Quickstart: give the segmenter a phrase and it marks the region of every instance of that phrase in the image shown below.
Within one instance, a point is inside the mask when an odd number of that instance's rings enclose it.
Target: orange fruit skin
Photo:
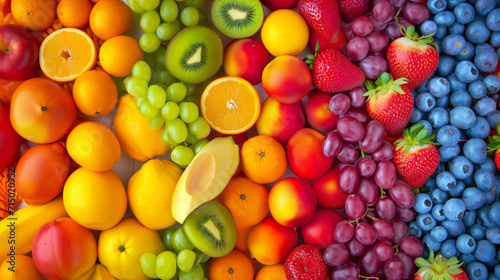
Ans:
[[[133,65],[138,61],[143,59],[143,52],[140,47],[138,41],[134,38],[129,36],[121,35],[112,38],[104,42],[101,47],[99,53],[99,58],[102,68],[109,74],[116,77],[125,77],[131,75]],[[117,1],[115,0],[104,0],[107,1]]]
[[[57,6],[57,16],[62,25],[66,27],[78,28],[82,28],[88,25],[89,21],[90,13],[92,9],[92,3],[88,0],[61,0]]]
[[[103,40],[107,40],[113,37],[124,34],[130,27],[132,23],[133,17],[132,11],[127,4],[119,0],[103,0],[105,1],[100,1],[95,4],[90,13],[89,24],[93,33]]]
[[[12,15],[15,21],[20,25],[33,31],[41,31],[46,29],[54,22],[56,15],[56,0],[13,0],[11,3],[11,7]]]
[[[76,106],[71,96],[60,86],[55,82],[42,78],[33,78],[22,83],[16,90],[12,98],[10,116],[12,124],[17,133],[27,140],[37,143],[49,143],[57,141],[67,134],[69,130],[76,118],[77,112]]]
[[[237,250],[233,250],[228,254],[222,257],[212,258],[208,266],[208,279],[229,280],[254,280],[254,269],[250,259],[243,253]]]
[[[250,231],[252,228],[252,226],[247,227],[243,227],[237,224],[236,223],[237,229],[237,238],[235,246],[235,249],[240,250],[238,251],[245,252],[245,254],[248,250],[248,238]]]
[[[117,103],[118,97],[118,92],[117,87],[112,77],[104,71],[92,70],[84,73],[77,78],[73,86],[73,98],[79,110],[87,116],[95,117],[99,117],[107,115],[113,110]]]
[[[270,136],[258,135],[247,140],[243,145],[241,149],[241,163],[242,169],[246,176],[256,183],[263,184],[271,183],[279,179],[285,174],[287,167],[286,151],[281,144]]]
[[[272,265],[268,265],[261,268],[257,274],[255,280],[287,280],[285,272],[285,268],[283,263],[279,263],[279,264]]]
[[[32,280],[42,280],[43,278],[42,274],[38,271],[31,257],[24,255],[14,255],[16,256],[11,256],[3,261],[0,266],[0,279],[19,280],[27,279]],[[11,261],[15,263],[15,273],[8,269],[12,267]]]
[[[18,163],[16,171],[16,184],[17,190],[20,196],[27,204],[36,205],[40,205],[49,201],[58,195],[63,188],[69,173],[70,159],[66,150],[60,142],[56,142],[49,144],[42,144],[34,146],[26,151],[21,157]]]

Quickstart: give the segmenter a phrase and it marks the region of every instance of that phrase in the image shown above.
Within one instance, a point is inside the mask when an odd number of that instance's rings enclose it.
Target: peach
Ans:
[[[318,200],[318,205],[322,207],[335,209],[339,209],[344,208],[346,199],[348,195],[342,192],[339,187],[340,171],[340,166],[334,164],[334,166],[329,170],[311,183],[311,187],[312,186],[317,196]]]
[[[262,85],[267,94],[281,102],[289,104],[297,102],[307,95],[312,85],[312,74],[306,63],[296,56],[288,55],[283,55],[277,57],[266,66],[262,74]]]
[[[257,132],[261,135],[271,136],[284,146],[293,134],[300,129],[305,127],[306,120],[302,102],[297,102],[289,104],[282,103],[269,96],[263,102],[260,115],[256,123]]]
[[[299,227],[309,222],[314,216],[317,206],[317,197],[311,185],[302,179],[294,177],[287,177],[278,181],[272,188],[269,194],[269,207],[271,214],[279,224],[289,227]]]
[[[298,235],[295,229],[280,225],[273,217],[267,217],[262,221],[251,229],[248,238],[248,247],[251,254],[259,263],[266,265],[274,265],[283,262],[291,251],[296,247],[298,240]]]
[[[309,181],[316,179],[332,167],[335,158],[325,156],[323,152],[322,145],[325,136],[319,132],[311,128],[302,128],[293,134],[285,146],[288,164],[291,170],[296,176]]]
[[[329,107],[330,99],[335,95],[330,93],[326,93],[316,89],[315,90],[310,91],[306,97],[302,100],[303,102],[307,122],[309,126],[317,130],[323,134],[333,131],[336,127],[336,121],[340,117],[332,112]]]
[[[314,216],[310,222],[300,228],[300,232],[304,243],[314,246],[321,250],[325,250],[329,245],[336,243],[334,236],[335,227],[343,218],[340,214],[333,210],[328,209],[324,208],[318,208]]]
[[[269,62],[269,55],[265,47],[260,41],[250,38],[243,39],[237,39],[228,44],[225,49],[223,58],[224,64],[224,70],[227,75],[240,77],[248,81],[254,85],[261,83],[262,79],[262,73],[264,69]]]

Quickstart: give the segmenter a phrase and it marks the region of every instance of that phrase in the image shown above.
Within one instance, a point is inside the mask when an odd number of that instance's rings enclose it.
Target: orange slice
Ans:
[[[236,134],[245,132],[255,124],[260,114],[261,104],[259,96],[253,85],[244,79],[237,77],[223,77],[215,80],[207,86],[202,95],[200,105],[202,114],[205,119],[211,128],[221,133],[228,134]]]
[[[40,65],[41,69],[46,76],[55,81],[62,82],[67,82],[75,80],[79,76],[93,67],[96,62],[97,54],[95,45],[92,39],[84,32],[78,29],[72,28],[62,28],[52,33],[44,39],[40,48]]]

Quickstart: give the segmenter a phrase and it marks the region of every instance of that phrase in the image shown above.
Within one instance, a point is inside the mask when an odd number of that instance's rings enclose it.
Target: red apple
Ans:
[[[20,81],[18,80],[25,80],[37,76],[39,71],[38,54],[38,42],[34,35],[28,30],[18,26],[12,25],[0,26],[0,79]]]
[[[12,126],[10,120],[10,115],[9,108],[0,100],[0,154],[3,154],[0,158],[0,171],[4,170],[16,157],[20,149],[21,143],[22,138],[18,135]]]
[[[290,9],[296,6],[298,1],[299,0],[261,0],[261,3],[271,10],[286,9]]]
[[[335,227],[343,218],[340,214],[333,210],[322,208],[318,208],[316,211],[314,216],[310,222],[300,228],[300,232],[304,243],[314,246],[321,250],[325,250],[329,245],[336,243],[334,236]]]
[[[339,116],[335,114],[330,110],[329,105],[330,101],[334,94],[328,93],[323,92],[316,89],[309,92],[307,96],[303,100],[304,108],[308,124],[313,128],[324,134],[328,133],[336,128],[336,122]]]
[[[224,52],[224,70],[227,76],[236,76],[245,79],[254,85],[261,83],[262,79],[262,73],[264,69],[269,62],[269,54],[264,46],[261,42],[251,38],[247,38],[243,39],[237,39],[228,44]]]
[[[348,194],[343,193],[339,188],[340,170],[339,165],[334,164],[334,166],[329,170],[311,183],[311,185],[316,193],[318,200],[318,205],[322,207],[335,209],[339,209],[344,208],[345,204]]]
[[[332,167],[335,158],[325,156],[322,149],[322,144],[325,136],[313,129],[309,128],[304,128],[297,131],[290,139],[286,145],[286,151],[288,164],[292,172],[297,176],[305,180],[314,180],[320,176]]]

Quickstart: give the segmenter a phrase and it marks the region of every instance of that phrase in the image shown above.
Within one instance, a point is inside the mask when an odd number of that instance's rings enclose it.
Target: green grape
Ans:
[[[177,79],[166,70],[161,70],[156,72],[155,80],[157,84],[159,84],[166,89],[169,86],[173,83],[177,81]]]
[[[195,248],[193,244],[191,242],[185,235],[181,227],[175,231],[175,232],[173,236],[173,246],[176,251],[179,252],[185,249],[189,250],[193,250]]]
[[[206,14],[204,10],[198,9],[199,15],[199,20],[198,25],[210,26],[207,24],[209,23],[208,18],[207,12]]]
[[[185,85],[181,83],[174,83],[169,86],[168,87],[166,91],[167,96],[167,100],[172,101],[176,103],[180,102],[185,98],[187,90]]]
[[[144,97],[137,97],[136,100],[136,105],[137,109],[139,109],[143,101],[146,100]]]
[[[133,76],[131,75],[130,75],[125,78],[123,80],[121,84],[121,86],[119,86],[119,88],[125,90],[123,91],[127,91],[127,87],[128,83]]]
[[[165,246],[168,250],[173,250],[174,248],[172,243],[173,239],[173,236],[174,232],[178,229],[174,228],[170,227],[171,228],[167,228],[164,234],[163,238],[163,242]]]
[[[210,142],[206,139],[202,139],[198,141],[194,144],[194,150],[195,154],[198,154],[203,147]]]
[[[197,138],[202,139],[207,138],[210,133],[210,127],[206,121],[203,117],[199,116],[196,120],[189,124],[189,131],[194,134]]]
[[[139,44],[142,50],[147,53],[152,53],[156,51],[160,47],[161,41],[158,37],[156,33],[145,33],[140,36],[139,40]]]
[[[190,123],[194,121],[198,118],[199,114],[198,107],[195,103],[191,102],[181,102],[179,105],[181,119],[186,123]]]
[[[159,4],[159,0],[138,0],[139,3],[142,8],[149,11],[150,10],[154,10]]]
[[[155,118],[159,113],[161,109],[155,108],[146,100],[144,100],[140,106],[139,110],[143,116],[149,119]]]
[[[178,6],[176,2],[172,0],[163,0],[160,7],[160,15],[162,19],[166,22],[171,22],[177,19],[178,15]]]
[[[194,158],[194,154],[193,150],[188,147],[181,145],[177,145],[179,146],[174,147],[172,151],[171,152],[171,160],[180,166],[187,166],[192,160]]]
[[[184,6],[187,7],[202,8],[205,4],[205,0],[185,0],[183,3]]]
[[[169,134],[168,127],[166,126],[165,125],[161,133],[161,137],[164,143],[173,147],[177,146],[178,144],[178,143],[172,140]]]
[[[198,266],[192,269],[191,271],[187,272],[180,271],[179,274],[179,280],[203,280],[204,274],[203,268],[199,265]]]
[[[162,70],[165,69],[166,69],[165,61],[166,51],[166,47],[162,45],[161,45],[158,50],[154,52],[154,57],[156,65],[160,66]],[[158,83],[158,80],[155,81]]]
[[[144,61],[138,61],[133,65],[132,70],[132,77],[137,77],[142,79],[149,83],[149,82],[151,79],[151,69],[149,65]]]
[[[145,275],[151,278],[155,279],[158,277],[156,273],[156,267],[157,257],[155,254],[151,253],[146,253],[141,256],[140,261],[141,268]]]
[[[128,5],[132,11],[136,13],[140,13],[144,11],[144,10],[140,4],[139,4],[138,0],[127,0]]]
[[[201,139],[199,139],[193,134],[188,131],[188,133],[187,137],[185,141],[189,143],[190,144],[194,144],[198,141]]]
[[[186,7],[181,11],[180,16],[181,22],[185,25],[189,27],[193,26],[198,24],[199,20],[199,13],[197,9],[193,7]]]
[[[176,34],[179,33],[180,29],[180,25],[178,21],[174,20],[175,21],[163,23],[157,27],[156,32],[158,36],[161,40],[166,41],[173,39]]]
[[[165,119],[160,115],[158,115],[152,119],[148,119],[147,124],[148,122],[149,127],[150,127],[155,130],[158,130],[162,128],[165,123]]]
[[[142,15],[140,21],[140,25],[141,29],[145,32],[155,32],[161,23],[160,16],[156,10],[151,10]]]
[[[196,95],[192,95],[186,96],[183,100],[183,102],[191,102],[195,104],[199,109],[200,105],[201,94],[194,94]]]
[[[176,102],[168,101],[163,106],[161,110],[161,113],[162,117],[169,121],[172,120],[176,119],[179,115],[179,107]]]
[[[165,90],[160,86],[156,85],[152,85],[148,87],[147,97],[152,106],[159,109],[162,108],[166,101],[166,95]]]
[[[173,141],[180,143],[185,141],[187,137],[188,131],[188,130],[185,123],[179,118],[176,118],[172,120],[168,120],[166,123],[168,128],[169,134]]]
[[[191,250],[185,250],[187,249],[180,251],[177,257],[177,264],[179,269],[184,272],[187,272],[191,270],[194,264],[196,257],[196,253]],[[180,147],[182,146],[177,146]]]
[[[133,77],[128,81],[127,86],[127,92],[133,96],[135,97],[139,97],[145,95],[147,91],[148,86],[148,82],[143,79],[137,77]]]
[[[177,266],[176,262],[177,256],[174,252],[170,251],[164,251],[157,256],[156,265],[156,273],[158,278],[163,279],[172,279],[175,275],[177,270]]]
[[[200,95],[203,91],[203,89],[201,85],[202,84],[192,84],[184,82],[179,82],[182,83],[186,88],[186,96],[188,96],[195,95],[199,93]]]

